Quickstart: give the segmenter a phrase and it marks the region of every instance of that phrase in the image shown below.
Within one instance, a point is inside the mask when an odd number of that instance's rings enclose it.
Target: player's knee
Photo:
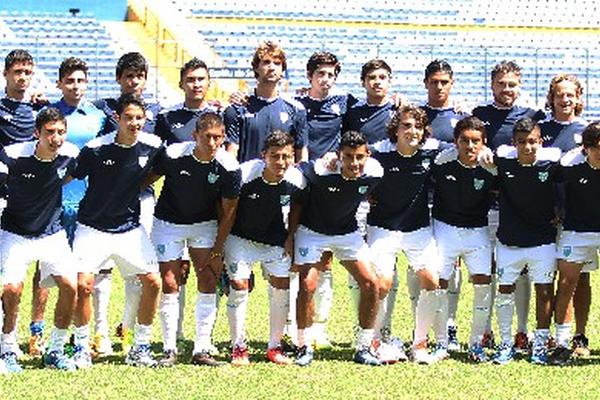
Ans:
[[[2,300],[4,304],[11,302],[11,304],[19,300],[23,289],[23,286],[19,284],[7,284],[3,286]]]
[[[393,283],[393,277],[381,277],[378,282],[379,296],[380,298],[384,298],[390,291],[392,287]]]
[[[78,298],[85,298],[89,297],[92,293],[93,289],[93,278],[83,277],[78,279],[77,288],[77,294]]]
[[[370,296],[377,295],[378,293],[379,288],[378,283],[376,279],[365,279],[360,282],[359,283],[361,290],[361,292],[366,294]]]
[[[177,280],[174,275],[167,275],[163,277],[162,282],[162,287],[163,293],[168,294],[176,293],[178,291],[179,287]]]
[[[314,294],[315,291],[318,283],[318,279],[314,279],[316,278],[310,274],[301,278],[299,288],[300,286],[300,291],[310,295]]]
[[[231,286],[234,290],[248,290],[249,288],[249,281],[246,279],[233,279],[229,281]]]
[[[159,275],[157,274],[146,274],[140,278],[144,289],[152,292],[158,294],[161,288],[161,280]]]
[[[76,295],[78,288],[77,284],[74,282],[65,279],[58,282],[57,281],[57,285],[61,294],[69,298],[74,298]]]

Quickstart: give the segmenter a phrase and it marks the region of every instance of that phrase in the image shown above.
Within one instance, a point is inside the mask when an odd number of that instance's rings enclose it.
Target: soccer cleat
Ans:
[[[458,340],[457,333],[457,327],[453,325],[449,325],[447,329],[448,343],[447,350],[450,351],[460,351],[460,344]]]
[[[377,366],[381,365],[381,362],[373,351],[371,347],[361,347],[356,350],[353,357],[354,362],[360,364],[373,366]]]
[[[45,342],[43,338],[42,334],[36,334],[31,335],[29,339],[28,354],[32,357],[39,357],[44,353],[45,349]]]
[[[496,347],[495,344],[495,340],[493,332],[489,331],[491,332],[485,332],[482,339],[481,346],[484,348],[493,349]]]
[[[514,338],[514,349],[517,353],[521,353],[524,354],[529,352],[530,348],[530,343],[527,334],[523,332],[517,332]]]
[[[84,369],[92,367],[92,360],[90,350],[86,349],[81,346],[75,346],[73,356],[73,361],[77,369]]]
[[[232,350],[231,357],[231,364],[235,366],[246,366],[250,364],[249,359],[248,348],[244,345],[235,345]]]
[[[298,348],[296,354],[295,363],[300,366],[306,366],[310,365],[314,358],[314,353],[313,349],[305,345]]]
[[[398,338],[393,338],[389,337],[380,341],[374,341],[373,346],[376,354],[381,364],[393,364],[402,361],[406,361],[408,358],[404,350],[404,345],[402,341]]]
[[[468,356],[470,360],[476,363],[484,363],[488,361],[488,358],[485,352],[485,350],[481,344],[476,343],[470,346],[468,353]]]
[[[431,354],[432,357],[434,358],[435,362],[438,362],[449,358],[450,356],[448,350],[448,348],[440,344],[437,344]]]
[[[554,350],[548,357],[548,364],[556,366],[563,366],[570,362],[572,352],[569,348],[561,346],[557,346]]]
[[[8,352],[1,355],[0,358],[3,362],[7,373],[19,373],[23,370],[17,359],[17,355],[13,352]]]
[[[433,363],[434,361],[433,357],[429,354],[427,345],[427,341],[423,341],[418,343],[414,343],[411,351],[412,359],[415,363],[428,365]]]
[[[208,351],[203,351],[199,353],[195,353],[192,357],[191,364],[201,366],[218,367],[224,365],[223,363],[216,360],[211,355]]]
[[[112,344],[110,340],[107,336],[98,335],[94,335],[91,342],[90,346],[92,351],[92,355],[95,357],[100,356],[107,356],[113,354]]]
[[[572,348],[574,356],[586,357],[590,356],[589,341],[587,337],[583,334],[576,334],[572,339]]]
[[[512,345],[507,343],[502,343],[504,344],[499,345],[495,355],[491,361],[495,364],[503,365],[507,364],[513,360],[515,352]]]
[[[61,370],[66,371],[73,371],[77,368],[73,360],[68,357],[64,352],[58,351],[57,350],[45,353],[42,358],[44,366],[49,368]]]
[[[284,334],[281,340],[281,348],[284,353],[289,355],[293,355],[296,354],[297,350],[298,350],[292,339],[288,334]]]
[[[129,351],[125,359],[125,363],[132,366],[143,367],[154,367],[158,365],[158,362],[152,357],[150,345],[142,344],[133,346]]]
[[[271,348],[267,350],[266,359],[271,362],[275,364],[282,365],[289,365],[293,363],[293,360],[286,355],[280,347],[274,347],[276,348]]]
[[[531,354],[530,361],[533,364],[542,365],[546,365],[548,362],[548,349],[545,344],[534,343]]]
[[[170,367],[174,366],[177,362],[177,354],[175,350],[168,350],[163,353],[163,357],[158,361],[158,366],[161,367]]]

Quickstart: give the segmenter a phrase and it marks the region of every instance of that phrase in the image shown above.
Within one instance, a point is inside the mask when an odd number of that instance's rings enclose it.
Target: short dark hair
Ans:
[[[478,118],[473,116],[469,116],[459,121],[456,125],[453,134],[456,141],[464,131],[469,130],[473,130],[480,131],[484,140],[486,139],[486,133],[485,124]]]
[[[224,127],[224,123],[223,119],[220,114],[210,111],[212,112],[207,112],[201,115],[196,122],[196,131],[201,132],[214,127]]]
[[[263,150],[265,152],[272,147],[284,147],[290,145],[293,147],[295,143],[294,139],[292,135],[286,132],[279,130],[275,130],[267,136],[264,143]]]
[[[513,73],[520,78],[521,76],[521,68],[516,62],[511,60],[510,61],[504,60],[494,66],[491,72],[491,80],[493,81],[496,76],[502,74]]]
[[[251,63],[254,73],[255,77],[257,77],[256,71],[262,59],[268,56],[272,58],[280,61],[282,65],[282,70],[284,73],[287,69],[287,60],[286,55],[282,47],[278,44],[272,41],[266,41],[259,44],[254,53]]]
[[[190,70],[194,70],[199,69],[201,68],[206,70],[209,77],[210,79],[210,76],[208,68],[205,62],[201,60],[196,57],[193,58],[186,62],[180,70],[180,82],[183,82],[185,74]]]
[[[132,69],[138,72],[143,72],[147,78],[148,68],[148,64],[146,60],[143,55],[138,52],[128,52],[120,57],[117,63],[116,68],[116,78],[119,80],[126,69]]]
[[[600,140],[600,121],[595,121],[586,126],[582,133],[582,144],[584,148],[591,148],[597,146]]]
[[[388,73],[391,79],[392,74],[392,70],[390,66],[383,60],[379,59],[374,59],[367,62],[362,66],[361,71],[361,81],[364,81],[367,75],[372,71],[378,69],[385,69]]]
[[[365,137],[361,132],[355,131],[350,130],[343,133],[341,139],[339,147],[340,151],[344,147],[348,147],[354,149],[364,145],[367,145],[367,141]]]
[[[15,63],[22,63],[34,65],[34,61],[32,56],[27,50],[21,49],[15,49],[8,53],[8,54],[5,58],[5,65],[4,70],[6,71],[10,69]]]
[[[392,117],[387,127],[387,133],[390,141],[393,143],[397,143],[397,132],[400,126],[402,116],[407,114],[414,118],[417,125],[423,128],[424,132],[421,142],[422,144],[431,134],[431,129],[425,110],[413,104],[404,106],[396,111]]]
[[[62,112],[58,108],[52,107],[47,107],[42,110],[37,114],[35,122],[35,126],[36,130],[40,131],[45,124],[49,122],[62,121],[66,127],[67,123],[66,119]]]
[[[453,71],[449,63],[444,59],[435,59],[428,64],[425,70],[425,82],[433,74],[438,72],[447,73],[451,79],[453,76]]]
[[[60,65],[59,70],[59,80],[61,80],[65,77],[76,71],[83,71],[87,79],[88,68],[86,62],[78,58],[74,57],[70,57],[63,60]]]
[[[142,97],[136,94],[130,93],[125,93],[120,96],[117,100],[116,106],[115,110],[118,115],[121,115],[125,108],[130,105],[134,105],[139,107],[143,110],[145,110],[145,103]]]
[[[516,134],[524,133],[528,134],[532,132],[537,128],[539,128],[536,121],[529,117],[525,117],[518,120],[515,124],[513,128],[513,139],[518,135]]]
[[[312,77],[313,73],[322,65],[334,65],[334,72],[336,77],[338,76],[341,70],[341,66],[339,61],[337,57],[333,53],[327,52],[314,52],[310,57],[307,63],[306,67],[308,76]]]

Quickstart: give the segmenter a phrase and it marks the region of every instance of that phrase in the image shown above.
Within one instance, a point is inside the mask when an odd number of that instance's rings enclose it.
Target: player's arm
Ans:
[[[307,120],[307,115],[306,111],[303,107],[302,109],[297,111],[294,117],[295,121],[294,123],[295,137],[295,159],[296,163],[308,161],[309,157],[308,148],[308,134],[309,128]]]
[[[226,150],[231,154],[237,159],[239,148],[239,140],[242,122],[241,119],[242,117],[238,115],[237,109],[233,106],[229,106],[225,111],[224,116],[224,120],[226,132]]]
[[[141,191],[144,191],[147,187],[151,185],[159,179],[163,175],[158,173],[153,169],[151,169],[143,180],[141,186]]]

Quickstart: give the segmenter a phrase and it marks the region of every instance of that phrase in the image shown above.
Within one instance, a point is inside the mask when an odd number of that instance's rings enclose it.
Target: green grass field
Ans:
[[[351,361],[352,316],[344,269],[336,265],[334,272],[335,288],[334,305],[329,326],[330,335],[336,347],[319,355],[309,368],[275,366],[263,361],[268,330],[266,285],[262,279],[257,279],[257,286],[251,296],[247,327],[252,365],[242,368],[229,366],[213,369],[189,365],[193,343],[193,314],[195,298],[194,290],[188,290],[185,330],[188,340],[181,364],[171,369],[140,369],[124,365],[124,355],[117,351],[114,356],[100,359],[92,369],[70,373],[41,369],[39,360],[24,359],[25,371],[21,375],[0,376],[0,399],[188,399],[211,398],[261,399],[272,398],[336,398],[385,399],[390,398],[413,399],[499,399],[576,398],[581,399],[600,398],[598,387],[600,380],[599,324],[597,307],[592,307],[588,333],[593,351],[590,358],[577,360],[572,366],[562,368],[533,366],[523,359],[506,366],[474,365],[465,361],[465,353],[454,354],[451,359],[430,367],[406,363],[382,367],[358,366]],[[403,279],[401,285],[394,321],[394,333],[407,341],[412,328],[412,319]],[[468,284],[463,286],[463,297],[459,306],[460,342],[467,341],[470,319],[471,291]],[[228,353],[228,330],[225,309],[221,305],[215,331],[215,339],[225,361]],[[121,315],[123,295],[122,282],[118,273],[113,280],[113,291],[110,312],[111,326],[116,326]],[[19,331],[24,350],[28,331],[30,299],[28,280],[22,302]],[[155,351],[159,354],[161,337],[158,318],[154,324]],[[592,275],[592,283],[596,291],[600,290],[600,283]],[[49,303],[54,303],[54,292]],[[530,330],[534,327],[531,317]]]

